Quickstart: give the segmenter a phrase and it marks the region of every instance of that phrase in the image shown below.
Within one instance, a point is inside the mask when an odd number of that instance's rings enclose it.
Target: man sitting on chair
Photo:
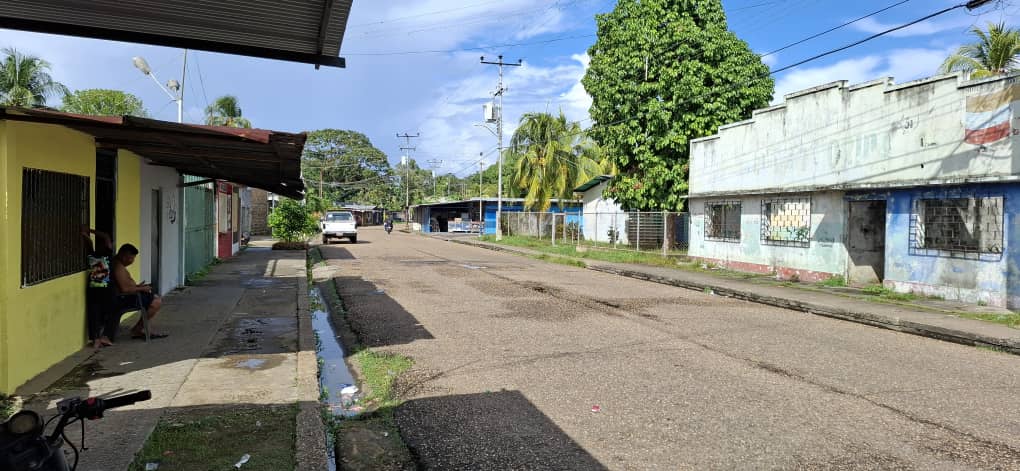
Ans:
[[[115,332],[120,320],[120,314],[130,309],[140,309],[144,306],[147,313],[147,318],[151,321],[157,314],[161,306],[161,298],[152,292],[152,287],[145,283],[139,284],[135,282],[127,269],[134,261],[139,252],[137,248],[131,244],[125,244],[120,247],[112,263],[113,277],[116,284],[118,299],[118,306],[117,313],[112,316],[109,324],[110,332]],[[145,338],[145,334],[143,321],[141,317],[131,330],[131,338]],[[150,338],[164,338],[168,335],[150,332]],[[139,298],[139,294],[142,306],[139,306]]]

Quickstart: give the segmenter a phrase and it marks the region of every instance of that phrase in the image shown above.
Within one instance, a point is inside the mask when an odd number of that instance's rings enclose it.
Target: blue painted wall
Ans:
[[[581,224],[582,218],[579,213],[582,211],[580,203],[567,203],[561,208],[559,204],[553,204],[547,212],[556,213],[568,212],[572,214],[568,214],[567,219],[568,224],[573,222]],[[485,202],[484,207],[485,215],[484,219],[485,225],[484,230],[484,234],[489,235],[496,235],[496,220],[497,202]],[[519,203],[508,204],[504,203],[501,210],[505,213],[510,212],[520,212],[524,211],[523,205]]]
[[[973,303],[984,302],[990,305],[1013,308],[1020,307],[1020,222],[1020,184],[980,184],[949,187],[927,187],[877,192],[853,193],[846,196],[847,200],[885,200],[887,204],[885,248],[885,285],[900,291],[910,291]],[[1003,196],[1003,249],[1001,254],[981,254],[975,257],[959,258],[924,250],[911,250],[910,231],[914,199],[958,198],[970,196]]]

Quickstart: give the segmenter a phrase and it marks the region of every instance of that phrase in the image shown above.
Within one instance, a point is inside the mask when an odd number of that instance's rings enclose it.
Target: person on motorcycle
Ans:
[[[384,225],[384,229],[388,235],[391,232],[393,228],[393,220],[394,219],[390,218],[385,221]]]

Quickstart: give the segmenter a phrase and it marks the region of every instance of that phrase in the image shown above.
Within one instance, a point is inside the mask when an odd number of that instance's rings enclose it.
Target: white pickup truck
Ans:
[[[357,243],[357,224],[354,215],[349,211],[328,211],[323,217],[320,222],[322,233],[322,244],[329,244],[330,239],[337,239],[346,238],[352,243]]]

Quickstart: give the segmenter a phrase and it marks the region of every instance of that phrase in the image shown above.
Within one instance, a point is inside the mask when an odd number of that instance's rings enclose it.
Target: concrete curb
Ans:
[[[663,277],[635,270],[629,270],[582,260],[587,269],[630,278],[699,291],[711,290],[712,294],[843,320],[965,345],[991,347],[1011,354],[1020,355],[1020,335],[1014,338],[993,337],[967,331],[914,322],[896,317],[892,317],[820,304],[775,297],[713,284],[676,278]],[[533,255],[529,252],[508,247],[479,243],[468,240],[444,239],[450,242],[501,252],[527,256]]]
[[[297,296],[298,336],[297,371],[297,386],[299,411],[296,419],[295,444],[296,471],[318,471],[328,469],[328,456],[325,425],[322,419],[319,399],[318,367],[315,338],[311,320],[310,303],[310,294],[307,276],[307,268],[302,268],[299,273]]]

